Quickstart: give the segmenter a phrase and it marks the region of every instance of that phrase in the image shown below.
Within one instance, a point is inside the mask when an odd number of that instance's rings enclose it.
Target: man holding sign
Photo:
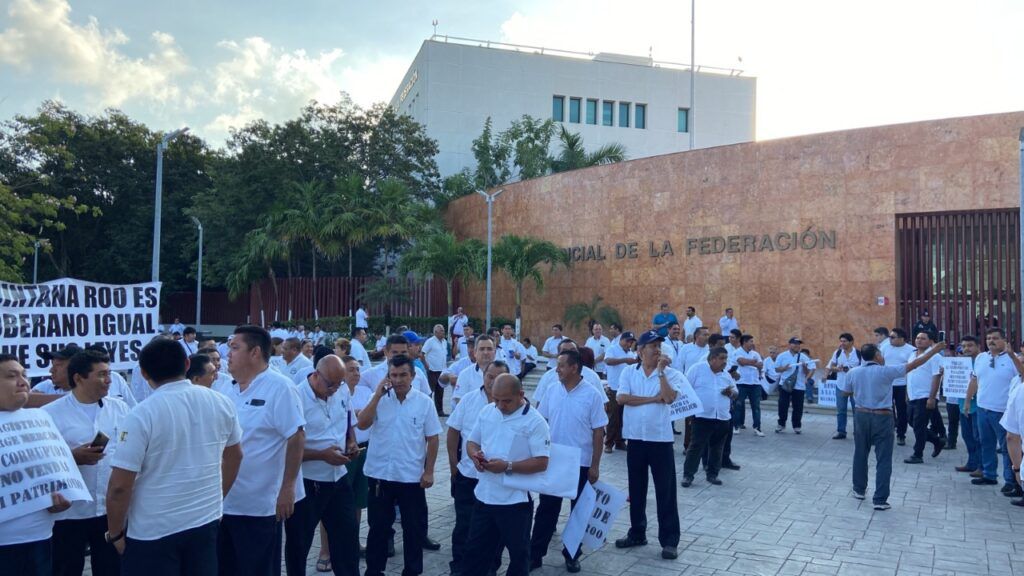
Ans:
[[[661,336],[654,330],[642,334],[638,341],[640,364],[624,371],[620,379],[616,401],[624,406],[623,421],[623,437],[628,440],[627,463],[631,526],[627,536],[616,541],[616,548],[626,548],[646,545],[648,474],[649,469],[654,481],[659,529],[659,542],[662,547],[662,559],[674,559],[678,557],[677,549],[680,537],[680,526],[678,510],[672,424],[670,406],[676,399],[686,380],[683,374],[669,367],[670,359],[661,355]]]
[[[550,428],[551,440],[559,444],[578,447],[580,451],[580,464],[577,496],[586,482],[595,483],[599,477],[599,469],[604,437],[604,427],[609,423],[604,408],[605,395],[583,382],[580,354],[574,350],[560,352],[556,369],[560,384],[551,388],[538,412],[547,419]],[[548,495],[541,495],[534,522],[530,546],[530,569],[539,568],[555,530],[562,503],[562,498]],[[571,573],[581,572],[579,549],[573,555],[563,547],[562,553],[565,559],[567,571]],[[571,510],[576,506],[576,498],[572,498],[570,505]]]
[[[713,485],[721,485],[718,475],[721,467],[723,450],[729,431],[731,417],[730,410],[732,402],[739,394],[725,368],[728,358],[728,352],[723,346],[712,349],[706,362],[695,365],[687,371],[686,377],[691,383],[703,406],[703,411],[695,415],[693,426],[693,438],[684,463],[684,476],[682,487],[691,487],[703,451],[708,448],[706,481]]]

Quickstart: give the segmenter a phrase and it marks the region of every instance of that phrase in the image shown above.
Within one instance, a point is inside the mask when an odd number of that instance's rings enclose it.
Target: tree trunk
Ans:
[[[515,332],[517,341],[520,337],[521,321],[521,312],[522,290],[522,282],[516,283],[515,296]]]
[[[447,315],[451,318],[453,311],[453,279],[446,279],[447,303]]]
[[[288,284],[289,288],[288,299],[288,310],[287,321],[291,321],[294,308],[294,294],[295,290],[294,285],[294,279],[292,267],[292,263],[289,256],[289,258],[286,262],[287,266]]]
[[[316,263],[316,252],[315,247],[311,249],[312,259],[312,271],[313,293],[313,316],[314,320],[318,320],[318,299],[317,286]]]
[[[272,265],[268,265],[268,271],[272,284],[274,295],[274,319],[277,320],[279,313],[280,306],[279,289],[275,273]]]
[[[348,278],[353,278],[353,245],[350,241],[348,244]]]

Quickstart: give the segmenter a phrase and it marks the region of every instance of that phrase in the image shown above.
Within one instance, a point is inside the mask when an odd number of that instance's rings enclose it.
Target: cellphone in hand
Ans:
[[[97,448],[105,448],[109,441],[109,437],[108,437],[102,432],[98,432],[90,444],[90,447]]]
[[[946,332],[944,331],[939,331],[938,336],[938,342],[945,342],[946,340]]]

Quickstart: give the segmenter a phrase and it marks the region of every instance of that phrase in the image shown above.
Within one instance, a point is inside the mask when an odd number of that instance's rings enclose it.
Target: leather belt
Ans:
[[[892,409],[872,409],[866,408],[858,407],[854,410],[857,412],[874,414],[887,415],[892,413]]]

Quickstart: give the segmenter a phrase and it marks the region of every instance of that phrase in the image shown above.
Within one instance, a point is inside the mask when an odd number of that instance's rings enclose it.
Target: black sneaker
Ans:
[[[437,551],[441,549],[441,544],[428,536],[423,540],[423,549],[431,551]]]
[[[1016,498],[1024,497],[1024,492],[1019,484],[1010,484],[1010,490],[1006,490],[1004,484],[1004,489],[1002,490],[1002,494],[1007,497]]]
[[[648,543],[646,537],[639,537],[628,535],[626,537],[618,539],[615,542],[616,548],[628,548],[647,545]]]
[[[877,511],[882,511],[891,509],[891,505],[887,502],[877,502],[873,504],[873,509]]]
[[[1015,506],[1024,507],[1024,498],[1020,498],[1022,499],[1012,501],[1011,504]]]
[[[931,455],[933,458],[937,457],[941,453],[945,446],[944,441],[940,440],[934,441],[934,446],[933,451]]]
[[[845,439],[847,438],[847,434],[843,432],[838,432],[831,438],[834,440],[838,440]]]
[[[983,477],[979,478],[975,478],[971,480],[971,485],[997,485],[998,481],[995,479],[991,479]]]
[[[693,481],[693,477],[688,476],[684,476],[684,478],[681,483],[682,488],[683,487],[689,487],[692,485]]]
[[[714,485],[719,486],[723,484],[721,480],[716,477],[708,477],[706,480],[708,483]]]
[[[678,551],[676,547],[667,546],[662,548],[661,555],[663,559],[673,560],[678,558]]]
[[[565,564],[567,572],[572,573],[579,573],[581,570],[581,565],[579,560],[573,559],[567,559]]]
[[[923,458],[919,456],[912,456],[904,459],[904,463],[911,464],[922,464],[923,462]]]
[[[396,553],[395,548],[395,543],[394,536],[392,536],[388,543],[386,553],[387,558],[391,558],[395,557]]]
[[[899,436],[897,439],[897,445],[901,446],[905,446],[906,444],[906,438],[903,436]]]
[[[730,470],[737,471],[741,469],[741,466],[731,461],[722,464],[722,468]]]

